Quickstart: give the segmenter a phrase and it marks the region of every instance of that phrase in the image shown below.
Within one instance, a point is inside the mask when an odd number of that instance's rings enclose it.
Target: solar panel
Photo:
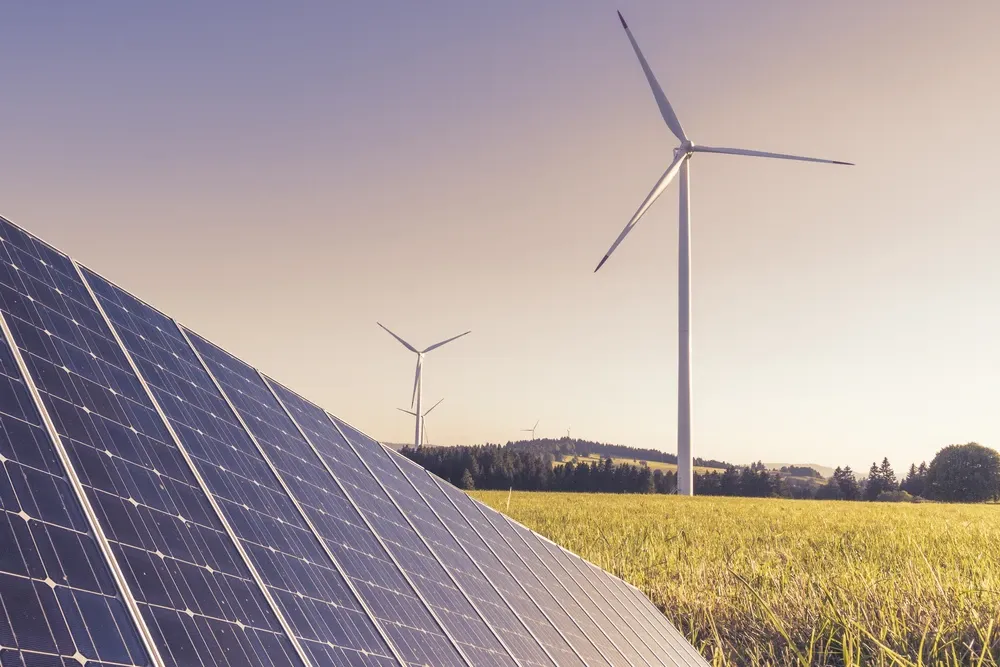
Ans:
[[[0,217],[0,564],[0,667],[153,667],[306,666],[579,667],[586,665],[638,666],[707,664],[639,591],[479,503],[96,274]]]

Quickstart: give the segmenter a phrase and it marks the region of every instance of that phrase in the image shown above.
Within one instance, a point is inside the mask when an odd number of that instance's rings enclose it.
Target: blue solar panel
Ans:
[[[526,666],[551,667],[553,663],[539,644],[476,566],[435,512],[382,446],[369,438],[355,436],[355,432],[348,431],[348,437],[356,442],[355,448],[398,507],[404,508],[407,519],[439,562],[443,565],[449,576],[475,607],[488,627],[492,628],[505,647],[519,663]],[[413,465],[409,461],[393,454],[405,464]]]
[[[92,273],[86,276],[127,349],[154,392],[156,399],[205,481],[215,499],[305,653],[317,664],[392,664],[396,662],[318,540],[284,490],[270,465],[251,439],[172,320]]]
[[[352,499],[364,494],[363,488],[373,486],[374,481],[351,451],[324,411],[276,382],[271,382],[274,391],[318,456],[323,469],[336,472],[337,491],[344,490],[343,502],[339,494],[325,493],[320,497],[306,485],[299,486],[298,491],[304,502],[327,512],[317,522],[350,577],[406,661],[414,665],[428,664],[452,666],[465,665],[464,661],[404,576],[382,544],[368,528],[368,524],[383,521],[375,514],[357,511]],[[301,460],[308,460],[308,454],[302,451]],[[322,478],[316,483],[322,488]]]
[[[442,565],[423,542],[385,491],[368,483],[362,488],[364,492],[357,504],[379,519],[373,525],[383,538],[426,601],[431,606],[474,665],[513,666],[514,661],[468,600],[449,578]],[[350,443],[341,445],[344,454],[353,452],[357,460],[371,469],[368,475],[377,475],[379,482],[402,493],[405,480],[396,481],[388,472],[392,461],[373,455],[377,447],[377,453],[382,455],[381,446],[343,422],[337,420],[337,427]],[[412,515],[420,506],[407,507],[407,511]]]
[[[534,541],[531,545],[536,551],[540,549],[547,551],[552,560],[555,574],[573,581],[583,594],[582,598],[578,597],[578,601],[587,609],[588,615],[597,622],[623,655],[627,656],[633,664],[662,665],[661,659],[640,638],[632,628],[636,622],[631,616],[627,616],[616,599],[599,590],[597,586],[577,568],[568,553],[550,541],[526,530],[521,536],[529,537]]]
[[[236,554],[157,415],[69,260],[4,222],[4,274],[0,279],[0,306],[94,510],[166,665],[229,665],[294,665],[291,647]]]
[[[6,339],[0,336],[0,523],[0,666],[40,663],[61,664],[59,656],[131,665],[143,665],[150,661],[112,579],[111,572],[89,528],[81,506],[38,413]],[[0,255],[8,268],[10,254],[5,247]],[[84,619],[96,620],[99,625],[92,630]],[[10,276],[0,278],[6,284]]]
[[[652,619],[638,607],[624,582],[574,554],[566,552],[567,556],[576,565],[582,576],[588,577],[593,584],[604,593],[607,598],[615,602],[627,625],[638,629],[637,633],[656,654],[663,664],[674,665],[691,665],[692,658],[696,658],[695,664],[703,664],[703,660],[690,644],[676,633],[669,635],[661,633],[661,629],[655,626]],[[657,610],[652,609],[662,620],[666,620]]]
[[[379,618],[379,613],[416,609],[420,603],[379,544],[372,538],[359,514],[340,490],[321,461],[260,376],[254,369],[207,341],[189,332],[192,342],[259,443],[267,452],[270,459],[312,522],[317,532],[354,585],[360,597],[406,661],[417,664],[432,660],[433,656],[415,635],[417,615],[409,619],[394,613],[387,618]],[[386,580],[385,571],[395,571],[395,579],[405,592],[397,593],[386,588],[394,579]],[[439,639],[456,661],[458,656],[441,635]],[[424,611],[428,627],[434,628],[433,619]]]
[[[497,591],[499,599],[492,597],[488,591],[484,594],[484,602],[490,610],[490,617],[495,627],[506,628],[505,633],[513,636],[506,642],[520,662],[542,662],[542,658],[533,647],[533,641],[545,647],[546,661],[550,659],[561,665],[580,665],[584,664],[551,622],[517,583],[484,541],[466,521],[449,499],[431,474],[402,455],[392,452],[391,457],[447,529],[464,556],[457,556],[463,571],[471,566],[483,575],[481,580]],[[493,609],[501,599],[510,608],[513,618],[501,609]],[[517,622],[510,627],[512,619]]]
[[[207,341],[179,327],[168,317],[0,218],[0,564],[0,667],[292,667],[359,666],[508,667],[702,665],[706,663],[644,596],[622,582],[489,509]]]

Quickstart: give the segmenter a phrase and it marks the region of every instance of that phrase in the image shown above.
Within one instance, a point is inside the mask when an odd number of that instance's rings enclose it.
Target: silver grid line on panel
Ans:
[[[584,659],[573,645],[563,634],[544,611],[541,607],[536,604],[536,608],[540,611],[559,634],[571,649],[584,664],[586,664],[586,660]],[[483,542],[493,555],[500,561],[504,568],[518,584],[525,593],[528,598],[534,603],[534,601],[530,593],[525,589],[506,565],[492,549],[484,538]],[[448,498],[449,502],[454,506],[456,510],[466,521],[472,528],[474,532],[482,538],[482,536],[474,525],[464,514],[454,503],[450,498]],[[349,422],[338,417],[338,419],[359,433],[372,440],[378,442],[375,438],[373,438],[362,430]],[[589,641],[589,639],[570,614],[560,605],[560,607],[566,615],[581,632],[581,636]],[[596,644],[591,641],[590,643],[605,660],[608,664],[613,666],[615,664],[608,659]],[[559,604],[559,600],[556,596],[552,595],[547,586],[539,578],[539,582],[546,591],[549,591],[550,595],[557,604]],[[348,443],[350,445],[349,441],[340,429],[335,420],[331,419],[337,429]],[[433,474],[428,471],[427,472],[440,488],[440,484]],[[513,549],[512,545],[498,532],[501,538]],[[383,444],[379,443],[384,449],[389,449]],[[475,502],[478,503],[475,499],[471,499]],[[445,497],[448,497],[445,492]],[[327,413],[327,414],[329,418],[329,413]]]
[[[567,593],[576,603],[583,612],[598,629],[612,647],[616,649],[628,663],[634,667],[641,667],[634,662],[630,656],[625,654],[605,630],[603,625],[591,615],[587,609],[573,593],[568,586],[564,586]],[[517,536],[527,549],[531,550],[539,560],[544,568],[558,581],[559,577],[557,572],[552,571],[550,567],[525,538],[525,537],[515,530]],[[502,518],[512,524],[516,524],[529,532],[529,535],[536,536],[534,532],[505,515],[501,514]],[[570,579],[585,596],[594,604],[592,599],[580,585],[570,575]],[[629,643],[629,647],[646,665],[646,661]]]
[[[418,590],[408,575],[388,548],[381,536],[377,533],[367,517],[333,472],[329,465],[274,389],[269,378],[258,370],[259,375],[275,399],[336,485],[347,501],[355,510],[364,524],[413,591],[416,597],[425,607],[444,635],[456,650],[461,659],[470,667],[475,667],[456,641],[445,627],[428,602]]]
[[[538,534],[539,539],[548,542],[557,548],[568,559],[571,565],[562,564],[567,570],[568,575],[573,577],[573,570],[577,573],[578,580],[584,580],[594,589],[595,593],[603,598],[628,628],[642,627],[642,623],[630,610],[613,591],[605,587],[603,582],[598,583],[590,577],[588,572],[583,569],[586,565],[580,557],[548,539],[542,535]],[[656,648],[664,648],[651,645],[643,635],[648,633],[640,633],[632,629],[632,633],[656,659],[663,661]],[[664,655],[674,667],[680,667],[671,653],[676,653],[672,645],[668,642]]]
[[[387,546],[379,533],[374,530],[374,527],[370,526],[369,527],[373,534],[383,547],[390,558],[395,563],[405,579],[410,585],[416,595],[424,604],[445,635],[452,643],[469,665],[473,667],[473,664],[462,649],[459,643],[441,620],[432,606],[415,584],[407,572],[398,561],[396,556]],[[323,411],[331,423],[351,449],[358,457],[365,469],[369,472],[379,485],[379,487],[393,505],[404,517],[410,527],[413,528],[408,517],[403,513],[389,493],[388,493],[360,455],[356,451],[350,441],[342,431],[337,423],[324,409]],[[423,537],[413,529],[422,543],[423,543]],[[511,658],[515,664],[520,664],[511,654]],[[442,564],[442,570],[447,571]],[[478,613],[478,609],[473,605],[473,607]],[[506,646],[501,644],[507,651]],[[436,556],[433,557],[437,560]],[[464,594],[464,591],[460,590]]]
[[[66,471],[66,478],[78,500],[102,555],[105,560],[131,619],[135,624],[144,648],[156,667],[164,667],[163,659],[144,618],[139,611],[139,606],[125,580],[125,576],[111,549],[108,539],[86,494],[63,442],[35,384],[35,380],[30,373],[4,314],[0,311],[0,328],[19,370],[49,437],[63,467]]]
[[[626,620],[619,610],[604,598],[605,605],[599,604],[599,600],[595,599],[583,584],[585,583],[591,586],[596,594],[605,598],[593,583],[588,580],[582,582],[559,558],[555,558],[556,564],[563,569],[568,577],[576,582],[578,588],[596,608],[610,623],[626,643],[645,663],[650,664],[647,656],[637,648],[635,644],[618,626],[607,610],[609,608],[622,621]],[[545,542],[558,549],[561,556],[565,550],[560,545],[556,544],[544,536],[523,526],[540,542],[542,549],[546,548]],[[641,643],[646,650],[655,658],[657,653],[652,649],[642,639],[626,622],[626,625]],[[592,620],[599,625],[598,621],[591,616]]]
[[[522,664],[513,653],[498,632],[484,615],[453,574],[444,564],[426,539],[419,531],[414,523],[399,504],[361,455],[353,444],[340,429],[331,415],[327,412],[327,416],[344,438],[350,448],[358,457],[365,469],[370,473],[391,503],[397,509],[431,555],[439,565],[479,617],[495,637],[517,666]],[[405,481],[405,474],[401,473]]]
[[[629,582],[621,580],[632,594],[635,605],[641,612],[644,605],[649,607],[656,627],[658,627],[662,637],[673,637],[684,646],[685,651],[689,653],[702,664],[706,662],[704,658],[691,642],[687,640],[672,622],[655,606],[647,595],[634,585]]]
[[[390,642],[378,620],[374,617],[335,557],[317,531],[313,523],[291,491],[271,460],[231,401],[220,383],[211,371],[200,353],[192,343],[184,328],[176,320],[172,320],[183,338],[244,431],[264,461],[271,470],[282,489],[289,498],[337,572],[345,582],[348,589],[357,601],[374,626],[401,667],[405,667],[405,662],[399,654],[395,646]]]
[[[409,478],[403,469],[395,459],[394,457],[399,455],[385,447],[381,443],[377,443],[386,450],[385,453],[421,499],[451,536],[462,551],[466,555],[476,568],[476,569],[483,577],[486,582],[490,585],[521,625],[535,641],[552,662],[553,664],[558,665],[558,663],[545,646],[535,635],[527,624],[513,607],[506,599],[501,592],[490,579],[487,574],[479,565],[461,542],[450,529],[445,521],[440,516],[431,504],[420,490]],[[457,580],[452,576],[453,581],[458,585]],[[512,654],[508,647],[508,652]],[[422,469],[426,472],[426,469]],[[500,638],[497,632],[498,638]],[[501,643],[503,644],[502,638]]]
[[[626,592],[619,589],[630,584],[592,563],[581,556],[561,547],[565,551],[578,562],[581,568],[592,570],[595,578],[600,579],[602,575],[607,580],[601,582],[613,596],[618,599],[628,613],[648,629],[653,631],[650,636],[654,639],[658,636],[665,640],[674,655],[683,664],[690,664],[688,660],[692,654],[698,658],[698,664],[703,664],[704,660],[693,648],[690,643],[679,634],[673,626],[655,607],[650,607],[666,624],[657,624],[653,619],[646,615],[638,605],[638,601],[630,595],[631,591]],[[665,631],[666,626],[674,632]]]
[[[578,658],[585,664],[586,660],[552,620],[541,606],[537,604],[529,592],[509,568],[500,556],[494,552],[489,543],[482,535],[474,523],[469,520],[461,510],[445,492],[445,497],[462,517],[470,527],[480,538],[486,547],[500,563],[525,594],[526,598],[531,601]],[[427,469],[427,474],[438,487],[447,482],[439,479]],[[553,596],[553,600],[558,604],[558,599]]]
[[[0,326],[34,404],[61,463],[66,472],[70,486],[77,498],[99,549],[108,564],[113,579],[125,605],[130,618],[135,624],[142,643],[154,665],[158,667],[164,667],[164,661],[157,648],[148,627],[139,610],[138,605],[125,579],[124,574],[110,547],[107,537],[85,492],[60,436],[43,401],[10,329],[4,314],[0,311]]]
[[[503,533],[498,530],[498,533],[500,537],[511,549],[528,569],[530,569],[530,565],[522,559],[518,550],[507,538]],[[595,649],[605,660],[608,664],[614,667],[615,662],[609,659],[597,644],[596,642],[591,641],[591,643]],[[589,638],[583,628],[578,624],[576,619],[570,614],[566,612],[570,619],[580,632],[583,637]],[[474,498],[472,498],[477,508],[484,518],[484,520],[489,521],[488,517],[483,510],[482,503]],[[558,601],[558,599],[551,591],[546,583],[539,577],[538,579],[542,586],[549,592],[552,597]],[[510,519],[501,513],[497,512],[502,520],[508,520]],[[575,599],[564,586],[563,588],[575,602]],[[627,656],[623,656],[631,665],[632,663],[628,660]],[[542,564],[544,568],[544,562]]]
[[[270,592],[265,585],[261,576],[252,563],[244,547],[237,538],[233,529],[218,505],[218,501],[210,491],[204,479],[194,463],[139,369],[131,354],[126,348],[117,330],[100,303],[79,264],[71,258],[70,259],[83,285],[92,298],[97,310],[105,322],[133,372],[142,386],[147,396],[189,469],[236,549],[245,565],[299,658],[306,667],[312,666],[291,627],[280,611]]]

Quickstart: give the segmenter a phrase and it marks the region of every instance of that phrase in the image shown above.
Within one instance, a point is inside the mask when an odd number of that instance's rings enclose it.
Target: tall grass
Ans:
[[[475,497],[643,589],[710,662],[716,665],[969,665],[1000,666],[1000,505],[883,504],[788,500],[596,494],[514,493],[507,511],[507,492],[474,492]]]

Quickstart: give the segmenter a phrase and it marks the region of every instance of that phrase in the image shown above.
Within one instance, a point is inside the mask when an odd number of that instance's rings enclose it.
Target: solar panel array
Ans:
[[[157,667],[382,666],[504,667],[705,665],[698,653],[641,592],[477,501],[0,217],[0,573],[0,667],[153,666]]]

